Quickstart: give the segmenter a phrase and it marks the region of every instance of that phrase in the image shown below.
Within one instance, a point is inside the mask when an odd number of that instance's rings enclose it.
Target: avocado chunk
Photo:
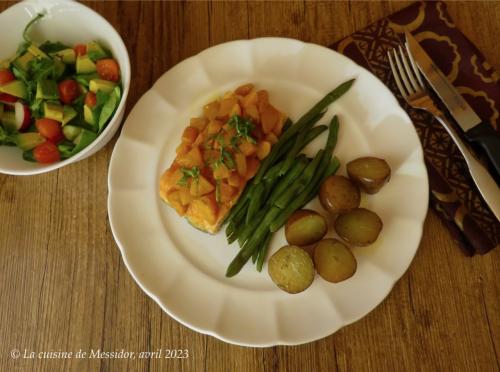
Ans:
[[[46,102],[45,101],[43,105],[44,113],[44,117],[50,119],[55,120],[59,122],[63,122],[63,108],[61,105],[54,103]]]
[[[10,82],[0,86],[0,93],[6,93],[11,95],[22,99],[26,99],[27,95],[27,92],[25,84],[22,81],[18,80],[14,80]]]
[[[58,79],[64,74],[66,67],[66,66],[62,60],[61,60],[57,57],[56,57],[52,60],[54,60],[55,69],[54,74],[54,79]]]
[[[33,56],[41,58],[49,58],[47,54],[46,54],[36,46],[33,44],[31,44],[28,48],[28,52],[32,54]]]
[[[77,111],[70,106],[66,105],[63,108],[63,113],[62,126],[64,126],[72,120],[77,116]]]
[[[84,121],[93,126],[96,124],[92,109],[87,105],[84,105]]]
[[[15,60],[14,59],[13,65],[23,71],[28,72],[29,70],[29,63],[35,58],[31,53],[27,52]]]
[[[15,114],[14,111],[4,111],[0,119],[1,123],[2,123],[3,127],[9,131],[15,131],[17,130]]]
[[[45,142],[47,140],[46,139],[36,132],[30,132],[26,133],[20,133],[16,135],[15,134],[14,140],[16,144],[21,150],[26,151],[34,149],[37,146]]]
[[[75,49],[69,48],[68,49],[64,49],[57,52],[53,53],[53,57],[56,57],[60,59],[63,63],[68,64],[75,64],[76,60],[76,54],[74,50]]]
[[[43,79],[45,80],[40,80],[37,84],[36,98],[39,99],[55,100],[59,99],[59,94],[57,85],[56,81],[48,79]]]
[[[87,74],[92,73],[96,71],[96,66],[94,62],[87,56],[89,55],[85,55],[81,56],[78,56],[76,60],[76,70],[77,74]]]
[[[78,136],[82,132],[83,128],[71,125],[65,125],[62,130],[64,136],[67,140],[71,141],[75,140]]]
[[[87,54],[90,59],[95,62],[95,61],[108,57],[108,54],[97,41],[92,41],[87,44]]]
[[[112,82],[106,80],[98,79],[91,79],[89,83],[89,90],[94,93],[97,93],[97,91],[101,91],[105,93],[111,93],[116,86],[116,84]]]

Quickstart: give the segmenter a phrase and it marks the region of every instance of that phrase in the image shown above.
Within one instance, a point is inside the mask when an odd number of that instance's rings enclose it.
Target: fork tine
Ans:
[[[409,49],[408,44],[405,44],[405,49],[406,47],[407,54],[410,60],[411,64],[419,83],[420,83],[420,87],[424,87],[425,86],[422,79],[420,72],[417,66],[416,65],[412,55],[411,54]]]
[[[407,91],[410,95],[414,93],[414,90],[408,80],[406,76],[404,68],[401,63],[400,58],[396,50],[397,49],[393,49],[394,58],[397,66],[398,71]]]
[[[404,88],[403,87],[399,77],[399,74],[394,64],[390,51],[387,52],[389,60],[389,61],[393,75],[399,90],[401,94],[406,101],[407,98],[407,94]]]
[[[401,46],[400,44],[399,47],[399,54],[401,58],[408,77],[415,91],[419,90],[419,87],[414,77],[414,72],[411,70],[407,60],[408,59],[406,55]]]

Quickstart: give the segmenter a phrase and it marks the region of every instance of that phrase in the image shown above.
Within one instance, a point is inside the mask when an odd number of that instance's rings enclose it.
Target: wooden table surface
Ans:
[[[401,278],[385,301],[366,317],[326,338],[297,347],[248,348],[231,345],[188,329],[171,318],[136,285],[123,263],[109,226],[106,207],[108,165],[116,138],[92,158],[48,174],[29,177],[0,176],[0,371],[30,370],[43,371],[145,370],[192,371],[360,371],[365,370],[500,371],[500,250],[481,257],[465,258],[434,213],[428,212],[420,248],[408,272]],[[409,4],[382,2],[244,2],[92,2],[87,4],[107,18],[122,36],[129,50],[132,67],[132,83],[127,105],[127,114],[141,96],[164,72],[182,60],[216,44],[231,40],[270,36],[284,36],[327,45]],[[459,28],[484,52],[488,60],[499,70],[500,2],[449,2],[448,7]],[[33,351],[124,350],[136,352],[161,349],[189,349],[188,359],[12,359],[11,349]],[[0,1],[0,12],[11,4]]]

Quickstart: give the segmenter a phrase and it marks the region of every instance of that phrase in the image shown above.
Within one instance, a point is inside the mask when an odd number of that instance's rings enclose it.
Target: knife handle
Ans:
[[[463,156],[469,169],[469,172],[473,180],[484,200],[497,219],[500,220],[500,208],[499,187],[492,176],[483,164],[479,161],[454,129],[452,125],[439,109],[437,109],[433,102],[429,99],[425,102],[429,103],[426,109],[433,113],[436,118],[445,128]]]
[[[500,186],[500,136],[492,126],[487,123],[483,122],[482,123],[474,127],[466,132],[465,135],[468,141],[481,147],[488,157],[491,167],[494,172],[494,177],[498,185]]]

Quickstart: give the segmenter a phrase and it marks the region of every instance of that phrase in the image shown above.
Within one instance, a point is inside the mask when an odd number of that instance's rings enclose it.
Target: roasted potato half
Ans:
[[[301,292],[308,288],[313,282],[315,274],[315,269],[312,259],[306,251],[296,246],[284,246],[271,256],[268,262],[268,272],[273,282],[281,289],[289,293],[293,294]]]
[[[354,184],[347,178],[343,176],[332,175],[326,178],[322,184],[319,193],[319,198],[322,205],[326,210],[334,215],[359,207],[360,203],[360,192],[357,186]]]
[[[382,221],[378,215],[374,212],[364,208],[357,208],[344,213],[339,216],[334,223],[334,227],[337,233],[342,239],[351,244],[357,246],[364,246],[369,245],[376,241],[382,229],[383,225]]]
[[[322,239],[326,234],[328,229],[327,220],[320,214],[314,211],[305,209],[301,209],[294,212],[289,218],[285,226],[285,235],[287,242],[291,245],[303,246],[315,243]]]
[[[337,239],[324,239],[317,244],[314,255],[314,263],[319,275],[324,279],[330,282],[337,283],[347,279],[355,274],[357,267],[357,261],[349,248]]]
[[[349,177],[361,190],[369,194],[376,194],[381,188],[384,185],[390,180],[391,170],[387,162],[383,159],[372,157],[362,157],[349,162],[346,167]]]

